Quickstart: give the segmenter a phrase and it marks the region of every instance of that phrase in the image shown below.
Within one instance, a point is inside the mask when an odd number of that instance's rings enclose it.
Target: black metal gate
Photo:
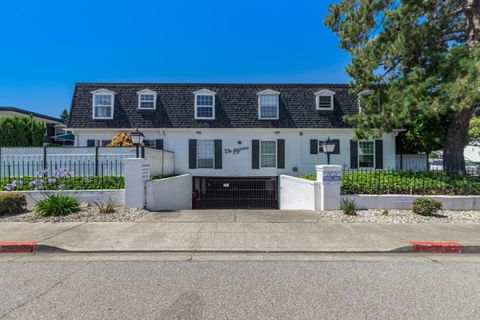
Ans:
[[[278,182],[277,177],[259,178],[228,178],[206,177],[195,177],[193,185],[193,209],[278,209]]]

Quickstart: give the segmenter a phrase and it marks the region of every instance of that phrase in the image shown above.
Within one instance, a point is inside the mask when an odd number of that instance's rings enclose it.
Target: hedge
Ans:
[[[461,177],[454,175],[450,175],[443,172],[414,172],[406,171],[378,170],[364,171],[348,170],[343,172],[341,190],[342,194],[403,194],[426,195],[480,195],[480,177],[476,176],[469,176]],[[307,175],[300,178],[311,180],[316,180],[316,175]]]
[[[71,177],[63,178],[60,182],[56,183],[47,184],[47,190],[56,190],[60,184],[62,190],[84,190],[117,189],[124,189],[124,177],[110,176],[104,176],[102,177]],[[37,180],[40,178],[30,177],[26,177],[22,178],[0,178],[0,191],[8,191],[5,186],[17,181],[14,191],[31,191],[35,190],[35,185],[30,184],[31,181]],[[43,178],[46,180],[49,178]],[[17,182],[21,181],[21,183]]]

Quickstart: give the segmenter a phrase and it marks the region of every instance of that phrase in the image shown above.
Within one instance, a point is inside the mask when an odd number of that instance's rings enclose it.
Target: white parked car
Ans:
[[[480,171],[480,167],[469,159],[465,159],[466,170],[467,174],[474,175],[479,175]],[[443,160],[441,159],[436,159],[431,161],[429,167],[430,171],[443,171]]]

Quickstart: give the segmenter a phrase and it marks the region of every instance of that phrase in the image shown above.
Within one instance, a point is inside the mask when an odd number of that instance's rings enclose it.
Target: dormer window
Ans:
[[[333,110],[334,108],[334,97],[335,93],[329,90],[323,90],[316,93],[315,92],[316,100],[316,110]]]
[[[100,89],[92,92],[93,98],[93,119],[113,119],[114,109],[114,97],[115,93],[111,91],[104,89]]]
[[[279,117],[279,100],[280,92],[272,90],[264,90],[264,91],[257,93],[258,97],[259,111],[258,109],[259,115],[259,119],[264,120],[277,120]]]
[[[195,119],[215,119],[215,97],[216,93],[210,90],[203,89],[198,91],[194,92],[195,98]]]
[[[149,110],[154,110],[156,107],[156,97],[157,93],[153,91],[146,89],[141,91],[137,92],[138,96],[138,109]]]
[[[361,102],[362,98],[364,98],[373,95],[375,92],[372,90],[366,89],[368,90],[360,91],[362,92],[358,93],[358,97],[357,101],[359,108],[359,112],[362,112]]]

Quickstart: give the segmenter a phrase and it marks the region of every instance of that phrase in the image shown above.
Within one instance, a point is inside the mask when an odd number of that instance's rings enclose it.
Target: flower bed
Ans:
[[[425,195],[480,195],[480,177],[476,176],[469,176],[461,177],[447,174],[443,172],[417,172],[386,170],[372,170],[368,171],[356,170],[345,170],[342,175],[342,183],[341,190],[342,194],[402,194]],[[316,175],[308,175],[300,178],[316,181]]]
[[[66,177],[62,179],[62,190],[99,190],[124,189],[124,177],[110,176],[105,176],[103,177]],[[22,178],[4,178],[0,179],[0,191],[23,191],[46,190],[58,190],[59,183],[57,179],[53,177],[45,177],[41,178],[35,177],[24,177]]]

